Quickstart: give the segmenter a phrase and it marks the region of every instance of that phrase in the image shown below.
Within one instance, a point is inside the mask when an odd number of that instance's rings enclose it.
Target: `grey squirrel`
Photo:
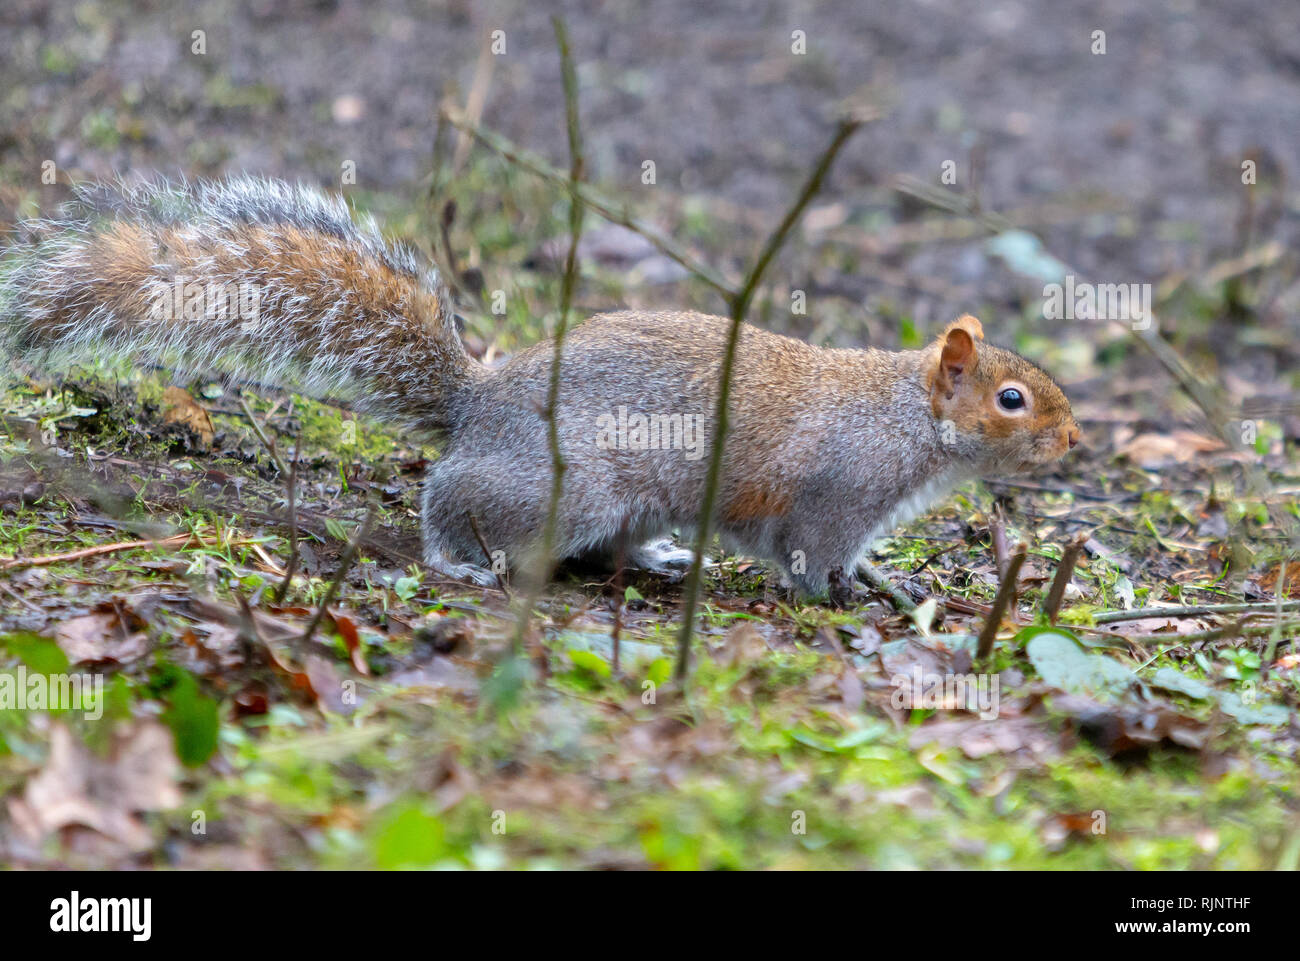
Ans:
[[[554,345],[541,341],[491,370],[468,355],[457,332],[451,299],[435,268],[407,247],[386,242],[372,220],[355,221],[343,199],[275,180],[241,177],[215,182],[79,188],[77,199],[52,219],[25,225],[32,238],[9,248],[0,262],[0,347],[36,363],[119,354],[191,370],[224,370],[309,394],[347,396],[358,410],[446,440],[441,456],[428,467],[421,498],[424,560],[445,576],[495,584],[479,539],[512,566],[523,563],[545,520],[552,469],[543,416]],[[715,525],[725,547],[770,561],[800,591],[819,596],[836,577],[851,573],[874,537],[921,511],[965,479],[1025,470],[1057,460],[1076,444],[1080,434],[1067,399],[1048,373],[1011,351],[985,344],[980,321],[965,315],[919,350],[826,349],[745,325],[737,353],[723,476]],[[665,537],[695,525],[702,500],[720,363],[730,321],[700,313],[630,311],[600,314],[573,328],[565,343],[556,423],[567,470],[559,513],[559,558],[624,549],[630,565],[660,570],[690,560]]]

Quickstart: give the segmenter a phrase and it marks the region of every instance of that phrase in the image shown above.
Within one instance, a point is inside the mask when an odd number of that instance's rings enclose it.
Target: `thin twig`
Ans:
[[[1062,601],[1081,552],[1088,538],[1088,534],[1079,534],[1066,546],[1051,585],[1043,609],[1051,624],[1056,623]]]
[[[511,646],[516,652],[520,650],[530,622],[533,608],[537,603],[553,569],[558,531],[559,508],[566,465],[560,445],[558,426],[558,400],[561,382],[561,360],[577,273],[577,252],[581,234],[584,209],[578,191],[585,164],[579,122],[577,82],[566,29],[562,18],[553,15],[552,24],[559,51],[566,112],[566,122],[571,162],[567,185],[570,196],[569,222],[570,240],[561,287],[559,314],[553,339],[553,354],[545,410],[548,444],[551,456],[552,478],[548,507],[543,527],[540,556],[536,560],[537,568],[517,620]]]
[[[1292,638],[1300,636],[1300,619],[1291,621],[1248,624],[1238,620],[1222,627],[1183,634],[1170,632],[1139,635],[1112,635],[1118,640],[1129,643],[1142,645],[1147,644],[1167,643],[1183,646],[1196,642],[1220,640],[1233,637],[1255,637],[1269,634],[1276,630],[1283,632],[1285,636]]]
[[[1000,505],[995,505],[993,515],[990,520],[990,538],[995,560],[995,565],[1000,577],[1004,576],[1009,562],[1009,553],[1006,532],[1005,518],[1001,509]]]
[[[38,614],[46,614],[47,612],[37,607],[29,600],[16,592],[5,583],[0,582],[0,589],[24,605],[30,610]]]
[[[351,537],[340,559],[339,566],[325,593],[301,638],[301,643],[305,645],[309,643],[325,614],[328,606],[336,595],[339,587],[353,563],[360,544],[365,538],[376,515],[376,508],[373,502],[368,505],[366,515]]]
[[[447,143],[450,126],[447,120],[445,109],[451,100],[447,100],[438,110],[430,162],[429,185],[426,193],[423,215],[424,227],[423,231],[429,238],[429,244],[436,258],[439,232],[438,227],[442,206],[441,201],[444,183],[444,172],[447,168]]]
[[[287,508],[290,542],[290,555],[284,576],[275,594],[276,605],[283,603],[297,567],[299,555],[296,496],[297,476],[297,468],[300,454],[301,434],[299,432],[295,442],[286,482]]]
[[[472,532],[484,555],[486,562],[486,566],[490,569],[495,565],[490,548],[482,534],[476,518],[471,511],[466,511],[466,516]],[[504,581],[499,579],[499,585],[502,592],[506,596],[507,600],[511,600],[511,594]]]
[[[729,282],[717,272],[697,259],[682,245],[632,214],[627,206],[608,199],[587,184],[570,187],[570,176],[556,169],[537,156],[518,147],[507,139],[474,123],[457,107],[447,104],[442,107],[442,116],[453,126],[472,135],[483,144],[509,161],[541,178],[560,185],[578,197],[584,206],[595,211],[605,219],[629,229],[648,240],[656,249],[726,297],[735,296]]]
[[[478,123],[482,117],[497,58],[492,51],[493,42],[486,37],[479,54],[465,106],[465,115],[472,123]],[[467,132],[461,130],[453,152],[451,171],[453,177],[460,172],[468,158],[473,139]]]
[[[1172,618],[1189,617],[1214,614],[1227,614],[1276,611],[1280,613],[1286,611],[1300,610],[1300,601],[1287,602],[1239,603],[1136,608],[1127,610],[1100,612],[1092,618],[1097,625],[1138,619],[1167,617]]]
[[[186,546],[192,539],[196,539],[194,534],[184,533],[161,539],[111,543],[99,545],[62,554],[44,555],[26,558],[15,558],[0,560],[0,570],[10,570],[25,567],[47,566],[63,562],[70,562],[98,555],[144,548],[154,549]]]
[[[735,356],[745,317],[755,291],[767,267],[779,251],[810,201],[818,191],[838,152],[863,122],[863,117],[851,115],[842,119],[793,205],[767,240],[740,290],[729,298],[731,322],[720,369],[711,453],[697,528],[695,551],[684,589],[682,623],[680,631],[675,676],[679,683],[685,680],[689,659],[690,645],[701,584],[704,556],[711,534],[711,524],[721,476],[721,467],[728,423],[728,409]]]
[[[1276,654],[1276,649],[1281,638],[1281,615],[1286,603],[1282,599],[1286,593],[1288,566],[1288,560],[1282,560],[1275,587],[1275,609],[1277,613],[1277,620],[1274,625],[1276,629],[1272,634],[1263,659],[1262,668],[1263,676],[1267,678],[1269,667],[1272,663]]]
[[[286,476],[288,473],[277,451],[275,444],[264,431],[245,398],[241,394],[239,401],[255,433],[266,449],[281,476]]]
[[[909,614],[916,610],[917,605],[914,600],[900,589],[894,586],[880,570],[868,561],[862,559],[857,566],[857,572],[864,582],[879,592],[887,596],[893,605],[900,613]]]
[[[987,658],[992,652],[994,642],[1003,618],[1012,602],[1017,590],[1019,573],[1027,555],[1028,545],[1023,541],[1017,544],[994,600],[991,611],[979,636],[976,655],[977,659]]]
[[[455,199],[448,199],[444,205],[438,223],[439,234],[447,267],[444,279],[457,293],[461,292],[460,278],[461,270],[457,260],[454,247],[451,238],[451,229],[455,221],[457,209]]]

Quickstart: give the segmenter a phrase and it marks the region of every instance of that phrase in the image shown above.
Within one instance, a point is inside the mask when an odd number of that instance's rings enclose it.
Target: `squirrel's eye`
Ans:
[[[999,392],[998,397],[999,405],[1005,410],[1011,411],[1023,409],[1025,406],[1025,402],[1024,398],[1019,390],[1014,388],[1007,388]]]

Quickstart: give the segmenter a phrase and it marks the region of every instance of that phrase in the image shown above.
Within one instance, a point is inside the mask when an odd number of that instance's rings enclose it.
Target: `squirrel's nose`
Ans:
[[[1067,429],[1067,439],[1069,449],[1073,449],[1078,443],[1081,438],[1081,430],[1076,426]]]

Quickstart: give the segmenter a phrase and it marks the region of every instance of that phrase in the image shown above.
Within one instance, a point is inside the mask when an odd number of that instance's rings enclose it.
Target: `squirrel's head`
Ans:
[[[940,426],[941,441],[973,464],[981,475],[1016,473],[1056,461],[1079,442],[1080,431],[1064,393],[1046,372],[1013,352],[984,343],[980,320],[967,314],[952,323],[926,353],[926,369],[931,408]]]

